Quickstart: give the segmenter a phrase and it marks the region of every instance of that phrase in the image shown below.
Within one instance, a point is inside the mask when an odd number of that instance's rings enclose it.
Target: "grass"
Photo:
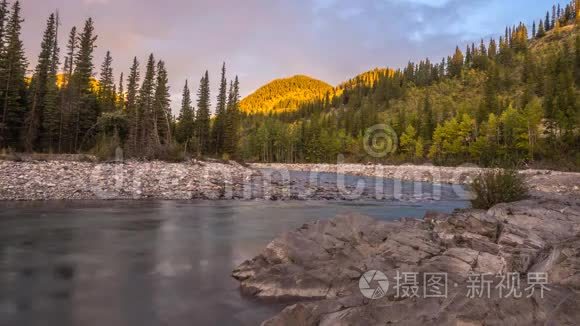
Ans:
[[[472,201],[472,207],[479,209],[488,209],[499,203],[507,203],[522,200],[528,198],[528,188],[523,176],[514,170],[498,169],[494,169],[482,173],[476,177],[471,187],[475,197]]]

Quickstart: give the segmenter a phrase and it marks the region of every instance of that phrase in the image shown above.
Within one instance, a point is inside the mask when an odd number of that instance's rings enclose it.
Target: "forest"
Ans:
[[[463,50],[457,47],[451,55],[437,62],[426,59],[417,63],[410,62],[404,69],[375,69],[349,80],[318,99],[301,103],[297,109],[280,113],[268,112],[258,115],[245,116],[242,120],[242,138],[240,144],[240,154],[245,160],[271,162],[337,162],[337,156],[342,153],[348,162],[417,163],[429,162],[448,165],[471,163],[487,166],[507,165],[555,167],[561,169],[580,169],[580,32],[580,1],[573,1],[565,6],[555,5],[545,16],[529,25],[523,23],[507,27],[501,37],[470,44]],[[398,136],[398,149],[396,153],[380,158],[372,157],[364,151],[364,137],[366,129],[378,124],[389,124]]]
[[[172,113],[166,63],[151,54],[141,63],[137,57],[129,64],[128,75],[121,73],[117,81],[112,69],[113,57],[108,50],[100,67],[95,67],[94,58],[98,38],[93,20],[88,18],[78,30],[75,26],[67,34],[64,50],[60,48],[59,14],[55,12],[48,16],[36,66],[30,71],[20,34],[23,22],[20,3],[1,0],[0,5],[0,152],[5,153],[91,153],[103,160],[110,160],[123,148],[124,157],[138,159],[182,160],[192,157],[209,157],[244,161],[336,163],[339,155],[349,162],[400,163],[404,162],[452,165],[471,163],[487,166],[506,165],[530,166],[580,170],[580,0],[575,0],[563,6],[555,5],[531,25],[508,26],[498,39],[482,40],[454,50],[451,55],[439,61],[423,60],[400,69],[380,68],[366,72],[335,87],[303,75],[276,80],[241,101],[238,77],[228,79],[224,62],[213,106],[208,71],[202,75],[194,100],[187,80],[183,88],[181,107],[177,116]],[[389,125],[398,136],[396,153],[374,158],[365,151],[365,132],[378,124]]]
[[[207,71],[202,77],[197,95],[197,102],[194,108],[187,80],[183,90],[183,99],[179,116],[174,118],[171,110],[170,93],[166,63],[149,54],[142,69],[137,57],[132,61],[126,80],[122,72],[117,84],[112,68],[113,58],[108,50],[98,72],[94,60],[97,39],[93,19],[87,19],[81,29],[73,27],[69,33],[62,61],[59,43],[59,14],[55,13],[49,15],[43,35],[36,67],[28,75],[28,62],[21,37],[22,16],[20,2],[9,3],[4,0],[0,3],[0,149],[3,153],[13,152],[62,153],[92,153],[105,160],[114,158],[118,148],[124,149],[124,155],[129,158],[146,159],[181,160],[188,156],[236,156],[240,98],[238,77],[228,82],[224,63],[215,109],[212,115],[209,75]]]

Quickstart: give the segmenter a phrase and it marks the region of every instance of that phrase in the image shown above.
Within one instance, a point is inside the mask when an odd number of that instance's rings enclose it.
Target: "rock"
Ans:
[[[412,325],[537,325],[553,324],[574,325],[580,317],[580,206],[553,200],[528,200],[520,202],[499,205],[487,211],[466,210],[447,215],[429,213],[424,222],[404,218],[401,222],[381,222],[362,216],[343,216],[330,220],[307,225],[278,237],[257,257],[244,263],[232,273],[239,281],[244,293],[264,299],[279,299],[290,298],[308,301],[290,306],[263,325],[380,325],[389,324]],[[446,298],[400,297],[394,291],[396,277],[402,273],[446,273],[448,280],[448,294]],[[533,293],[523,293],[530,285],[527,279],[521,279],[522,297],[499,295],[501,276],[519,272],[521,276],[546,272],[550,281],[542,299],[539,289]],[[392,284],[386,296],[378,300],[365,300],[358,287],[360,275],[370,270],[383,271]],[[490,297],[473,295],[469,287],[475,275],[486,275],[491,278]],[[424,285],[423,279],[419,276],[419,285]]]

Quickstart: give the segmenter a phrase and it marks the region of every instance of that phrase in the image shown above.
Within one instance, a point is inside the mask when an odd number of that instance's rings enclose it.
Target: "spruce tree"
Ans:
[[[156,63],[153,54],[150,54],[147,64],[145,73],[141,87],[139,91],[137,108],[140,119],[138,129],[138,143],[141,154],[146,157],[151,157],[155,152],[156,148],[154,147],[157,135],[157,130],[154,129],[155,126],[153,109],[154,99],[156,68]]]
[[[116,97],[116,108],[120,111],[124,111],[125,109],[125,101],[126,99],[124,89],[124,74],[122,73],[121,72],[119,81],[119,85]]]
[[[168,76],[164,61],[159,61],[157,67],[157,77],[156,88],[154,98],[154,120],[155,126],[154,128],[157,132],[157,137],[158,145],[167,145],[171,144],[172,137],[171,134],[171,128],[172,120],[170,95],[169,93],[170,89],[168,83]]]
[[[558,19],[557,15],[556,6],[557,5],[553,5],[552,10],[552,16],[551,25],[551,29],[554,29],[556,27]]]
[[[488,57],[493,60],[494,60],[497,54],[497,45],[495,40],[493,39],[491,39],[489,44],[488,51]]]
[[[129,121],[129,133],[126,145],[126,149],[130,155],[136,155],[139,149],[139,129],[141,118],[137,105],[138,91],[140,80],[139,63],[136,56],[133,61],[127,83],[126,108]]]
[[[186,152],[190,141],[194,135],[194,111],[192,105],[191,95],[187,80],[186,80],[182,95],[182,102],[180,112],[176,129],[176,140],[180,143],[186,145]]]
[[[449,69],[449,73],[451,77],[457,77],[461,76],[461,72],[463,68],[464,61],[464,57],[463,54],[459,48],[460,47],[456,47],[455,53],[451,59]]]
[[[541,38],[545,36],[546,32],[545,31],[545,26],[542,20],[540,20],[540,22],[538,26],[538,30],[536,36],[537,38]]]
[[[58,84],[58,70],[60,62],[59,56],[60,50],[58,43],[58,34],[60,22],[58,11],[55,15],[56,24],[55,25],[54,42],[53,43],[51,63],[49,70],[47,82],[47,92],[44,101],[44,112],[41,139],[41,144],[45,150],[48,150],[49,152],[60,151],[59,145],[62,132],[62,123],[61,125],[62,115],[61,109],[59,106],[60,90]]]
[[[72,26],[69,36],[63,70],[63,76],[61,82],[59,113],[59,121],[58,148],[58,152],[74,152],[73,143],[74,136],[70,130],[74,130],[74,126],[72,124],[73,119],[72,108],[73,108],[74,92],[73,85],[71,84],[72,76],[75,67],[74,62],[78,45],[77,28]]]
[[[43,118],[46,101],[46,96],[50,86],[49,83],[54,81],[49,76],[52,68],[54,68],[52,61],[54,57],[54,50],[56,42],[56,18],[55,14],[51,14],[48,19],[41,46],[41,50],[38,58],[38,62],[31,80],[30,94],[29,99],[30,101],[25,123],[25,128],[23,136],[24,146],[27,151],[39,150],[38,140],[41,133],[41,127],[43,124]]]
[[[25,77],[27,65],[22,42],[20,38],[21,34],[21,26],[22,20],[20,14],[21,9],[19,0],[12,5],[11,14],[6,26],[5,46],[3,51],[0,55],[0,68],[3,73],[0,79],[1,100],[2,99],[0,118],[0,148],[7,147],[19,148],[19,142],[23,127],[26,104],[26,88]]]
[[[94,68],[93,59],[95,44],[97,37],[94,33],[94,27],[92,17],[86,20],[82,33],[79,36],[78,42],[79,46],[74,61],[75,67],[71,81],[73,89],[73,104],[72,108],[73,118],[73,131],[74,135],[73,142],[75,151],[91,148],[90,147],[94,139],[96,123],[100,112],[98,107],[97,96],[93,88],[93,72]]]
[[[215,120],[213,126],[212,133],[213,145],[215,150],[215,154],[219,154],[223,153],[224,139],[225,126],[226,118],[227,90],[226,69],[225,63],[223,63],[221,74],[221,80],[218,94],[217,98],[216,109],[216,113]]]
[[[197,110],[195,126],[196,124],[196,135],[198,142],[198,147],[200,154],[204,155],[210,153],[210,113],[210,97],[209,74],[207,70],[201,79],[199,89],[197,95]]]
[[[552,26],[550,22],[550,15],[548,10],[546,13],[546,17],[544,23],[544,28],[546,32],[550,30],[551,30],[551,26]]]
[[[115,108],[115,96],[113,88],[114,88],[114,80],[112,64],[113,60],[110,51],[107,51],[103,62],[101,66],[98,95],[102,113],[103,112],[112,112]]]
[[[230,89],[228,95],[228,99],[226,119],[226,124],[224,146],[225,153],[227,153],[230,158],[236,158],[238,149],[238,132],[240,123],[239,100],[240,102],[239,87],[239,81],[237,75],[234,82],[230,84]]]

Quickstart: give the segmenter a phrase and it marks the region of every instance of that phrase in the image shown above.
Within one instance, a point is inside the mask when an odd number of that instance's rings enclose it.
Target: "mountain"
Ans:
[[[289,78],[276,79],[261,87],[241,101],[241,110],[249,114],[292,111],[298,108],[302,104],[317,99],[321,98],[333,90],[332,86],[322,81],[303,75],[297,75]]]

